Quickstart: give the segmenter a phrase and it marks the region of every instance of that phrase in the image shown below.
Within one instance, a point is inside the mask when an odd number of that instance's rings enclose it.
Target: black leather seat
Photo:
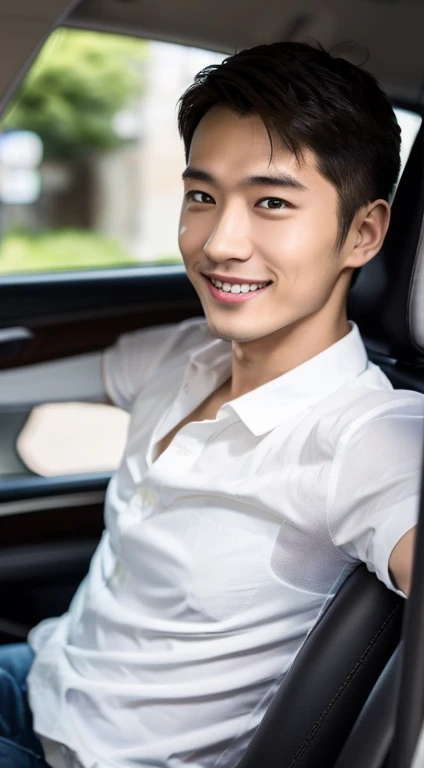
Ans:
[[[369,732],[367,709],[379,709],[383,694],[394,690],[397,662],[392,656],[399,644],[404,600],[389,590],[361,565],[353,573],[340,589],[298,653],[237,768],[336,768],[367,766],[381,768],[393,730],[394,709],[386,706],[378,728],[373,729],[373,763],[358,761],[358,746]],[[392,207],[392,220],[383,249],[361,272],[349,298],[348,316],[358,324],[371,360],[379,365],[396,388],[417,390],[424,393],[424,246],[422,242],[424,203],[424,135],[421,127],[401,180]]]
[[[388,762],[391,746],[394,739],[397,708],[397,694],[399,689],[401,668],[401,655],[404,643],[400,643],[390,659],[371,692],[339,756],[335,768],[381,768],[385,768]]]
[[[400,640],[403,605],[403,599],[389,590],[363,566],[359,566],[345,582],[317,624],[292,664],[245,754],[237,768],[331,768],[349,735],[369,693]]]

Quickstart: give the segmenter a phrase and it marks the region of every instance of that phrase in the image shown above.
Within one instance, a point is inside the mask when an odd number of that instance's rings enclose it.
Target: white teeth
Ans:
[[[254,291],[267,285],[267,283],[255,284],[231,284],[227,282],[222,283],[221,281],[216,279],[210,278],[211,282],[218,288],[220,288],[225,292],[231,292],[235,294],[241,293],[246,293],[250,291]]]

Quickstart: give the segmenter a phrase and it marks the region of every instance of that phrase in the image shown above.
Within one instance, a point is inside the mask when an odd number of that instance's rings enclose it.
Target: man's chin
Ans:
[[[240,329],[234,328],[235,329],[230,329],[221,324],[214,323],[206,316],[209,331],[212,336],[227,342],[246,343],[257,341],[262,337],[253,332],[251,334],[244,332]]]

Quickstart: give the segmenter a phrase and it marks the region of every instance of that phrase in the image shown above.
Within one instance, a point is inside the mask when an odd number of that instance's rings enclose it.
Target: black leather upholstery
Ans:
[[[401,653],[403,644],[401,643],[395,651],[373,689],[337,761],[335,768],[357,768],[362,765],[368,768],[384,768],[393,739],[395,728],[397,704],[397,695],[400,679],[400,670]]]
[[[332,768],[369,694],[399,641],[404,600],[389,590],[361,565],[346,580],[295,658],[255,735],[237,768]]]

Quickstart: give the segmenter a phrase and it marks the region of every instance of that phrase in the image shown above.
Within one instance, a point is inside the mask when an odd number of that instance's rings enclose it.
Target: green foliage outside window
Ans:
[[[99,233],[81,230],[67,229],[61,229],[35,234],[17,230],[8,232],[2,239],[0,250],[0,274],[24,273],[45,271],[72,270],[130,265],[134,266],[139,263],[136,259],[129,254],[115,241]]]
[[[138,109],[144,92],[144,73],[149,54],[149,42],[117,35],[66,29],[60,29],[53,33],[25,77],[5,115],[0,120],[0,133],[17,130],[29,130],[40,136],[44,149],[44,160],[63,163],[69,168],[86,159],[90,161],[98,155],[116,150],[128,142],[114,130],[114,117],[121,111]],[[101,233],[83,228],[59,228],[45,229],[35,232],[23,227],[16,229],[3,214],[0,229],[0,275],[76,270],[149,265],[133,255],[117,241]],[[181,255],[176,253],[158,256],[154,263],[169,264],[182,264]]]
[[[1,240],[0,249],[0,275],[50,271],[108,268],[130,266],[141,266],[140,260],[135,258],[114,240],[98,232],[74,229],[61,229],[33,234],[17,230],[8,232]],[[181,254],[164,254],[155,260],[155,264],[182,264]],[[148,267],[148,261],[143,263]]]
[[[113,127],[113,116],[139,99],[143,90],[143,66],[148,54],[148,44],[122,36],[59,29],[53,34],[42,50],[37,60],[27,75],[9,110],[0,123],[0,131],[31,130],[40,136],[44,145],[44,158],[56,160],[69,160],[80,157],[94,151],[110,151],[118,148],[125,142],[116,133]]]

